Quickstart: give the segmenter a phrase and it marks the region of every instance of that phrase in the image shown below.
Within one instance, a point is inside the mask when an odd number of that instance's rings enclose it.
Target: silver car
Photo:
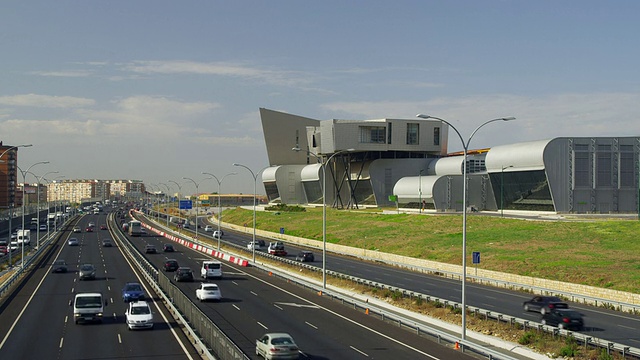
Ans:
[[[91,264],[84,264],[80,267],[79,274],[79,280],[94,280],[96,275],[96,271],[95,267]]]
[[[277,359],[299,359],[299,351],[298,347],[291,336],[286,333],[269,333],[263,335],[261,338],[256,340],[256,355],[263,356],[266,360]]]

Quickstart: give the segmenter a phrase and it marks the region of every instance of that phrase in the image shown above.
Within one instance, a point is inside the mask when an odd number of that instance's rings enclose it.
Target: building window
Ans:
[[[597,186],[603,186],[607,187],[612,186],[612,152],[597,152],[597,164],[596,162],[597,169]]]
[[[636,160],[635,161],[633,152],[621,152],[620,155],[620,187],[633,188],[637,185],[634,177]],[[633,150],[631,147],[631,151]]]
[[[433,145],[438,146],[440,145],[440,128],[435,126],[433,134],[434,136],[434,140]]]
[[[391,144],[392,142],[392,123],[388,123],[387,143],[387,144]]]
[[[384,144],[386,135],[386,127],[369,127],[361,126],[360,129],[360,143],[379,143]]]
[[[590,187],[589,168],[589,153],[582,151],[576,151],[574,154],[574,181],[575,187]]]
[[[406,144],[409,145],[418,145],[419,143],[419,124],[417,123],[408,123],[407,126]]]

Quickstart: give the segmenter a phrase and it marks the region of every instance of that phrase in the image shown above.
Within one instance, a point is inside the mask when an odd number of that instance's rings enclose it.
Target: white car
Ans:
[[[149,304],[145,301],[137,301],[135,302],[130,302],[128,308],[125,313],[126,322],[129,330],[138,329],[149,329],[153,328],[153,315],[150,308]]]
[[[299,349],[292,337],[286,333],[266,333],[261,338],[256,340],[256,355],[263,356],[266,360],[277,359],[299,359]]]
[[[68,246],[78,246],[79,244],[79,242],[77,238],[69,238],[68,241]]]
[[[204,229],[205,232],[213,232],[214,230],[213,231],[213,226],[209,225],[206,225]]]
[[[249,250],[253,250],[254,248],[257,250],[263,249],[259,241],[255,240],[257,241],[252,241],[247,244],[247,249]]]
[[[215,238],[222,238],[220,237],[224,236],[224,232],[221,230],[215,230],[214,232],[213,230],[212,236]]]
[[[217,284],[209,283],[202,283],[198,289],[196,289],[196,298],[201,301],[206,301],[210,300],[219,301],[223,298],[222,297],[220,289]]]

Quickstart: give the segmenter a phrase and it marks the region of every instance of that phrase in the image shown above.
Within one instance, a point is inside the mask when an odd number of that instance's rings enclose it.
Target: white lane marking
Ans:
[[[122,344],[122,339],[120,333],[118,333],[118,336],[117,334],[119,344]]]
[[[276,304],[278,305],[282,305],[294,307],[303,308],[318,308],[318,306],[316,305],[303,304],[295,303],[290,303],[278,302],[278,303],[274,303],[274,307]]]
[[[63,346],[64,339],[63,336],[60,340],[59,345],[60,350]]]
[[[369,355],[362,351],[352,346],[350,346],[350,348],[359,353],[367,357],[369,357]]]
[[[235,305],[231,305],[239,311],[240,311],[240,308],[234,304]]]
[[[264,328],[266,330],[269,328],[263,324],[259,322],[257,322],[257,324]]]
[[[618,325],[616,326],[621,327],[623,328],[633,330],[638,330],[635,328],[623,325]]]
[[[305,321],[305,325],[306,324],[311,327],[317,330],[318,328],[318,327],[310,323]]]
[[[276,304],[273,304],[274,306],[275,307],[279,309],[279,310],[283,310],[284,309]]]
[[[255,296],[259,296],[258,295],[256,292],[252,291],[249,292]]]

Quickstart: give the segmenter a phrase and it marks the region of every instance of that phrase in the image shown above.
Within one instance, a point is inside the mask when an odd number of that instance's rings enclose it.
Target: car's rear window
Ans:
[[[273,338],[270,342],[274,345],[285,345],[292,344],[292,343],[291,339],[287,338]]]

